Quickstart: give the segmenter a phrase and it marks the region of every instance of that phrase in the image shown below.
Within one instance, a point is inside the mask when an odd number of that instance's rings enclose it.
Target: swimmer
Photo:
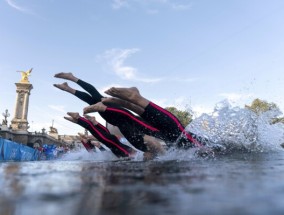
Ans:
[[[90,116],[88,115],[84,115],[84,117],[80,117],[79,113],[73,112],[69,112],[68,111],[67,116],[63,117],[67,120],[77,124],[80,125],[86,129],[98,140],[105,145],[118,157],[127,157],[131,158],[135,157],[137,151],[129,146],[126,145],[121,143],[115,135],[110,134],[110,133],[107,128],[106,128],[102,125],[96,121],[95,117]],[[152,159],[163,152],[163,151],[156,142],[152,141],[153,140],[148,139],[147,146],[149,149],[144,154],[144,160],[147,160]]]
[[[148,116],[147,112],[151,112],[147,106],[153,109],[154,103],[150,103],[147,99],[141,97],[137,88],[131,88],[126,92],[115,92],[124,89],[122,88],[113,88],[105,92],[110,95],[121,94],[122,99],[120,103],[111,103],[107,104],[107,98],[105,98],[91,85],[83,81],[76,77],[71,73],[59,73],[54,76],[75,82],[89,93],[82,92],[69,87],[66,82],[60,85],[56,84],[54,86],[60,89],[68,92],[76,96],[80,99],[88,103],[90,106],[84,109],[84,113],[97,112],[109,123],[118,127],[127,140],[136,148],[144,152],[148,149],[144,143],[144,136],[147,135],[155,137],[165,141],[168,146],[172,146],[172,143],[176,142],[176,146],[185,148],[194,147],[203,147],[206,143],[199,137],[189,132],[184,132],[184,128],[176,117],[169,112],[161,108],[159,109],[164,111],[162,117],[156,118],[160,113],[151,113],[156,116]],[[138,117],[127,110],[128,109],[136,113],[141,116]],[[128,99],[123,100],[123,97]]]
[[[102,118],[112,125],[117,126],[125,138],[137,149],[143,152],[147,152],[148,148],[144,141],[144,135],[153,136],[159,138],[163,137],[159,130],[155,128],[141,118],[135,115],[126,109],[122,108],[117,105],[113,105],[105,106],[101,101],[103,97],[94,86],[76,77],[71,73],[58,73],[53,76],[55,77],[71,81],[77,84],[83,88],[86,92],[76,90],[70,87],[66,81],[62,84],[54,84],[55,87],[59,89],[67,92],[75,96],[84,101],[90,105],[95,104],[96,109]],[[142,107],[140,111],[143,111]]]
[[[178,119],[173,114],[150,101],[142,96],[139,91],[136,87],[126,88],[117,88],[113,87],[108,90],[104,93],[114,97],[107,98],[103,98],[102,101],[105,104],[114,104],[122,106],[132,111],[139,109],[139,112],[135,112],[142,118],[149,123],[159,130],[165,137],[169,142],[176,142],[178,147],[191,147],[193,146],[202,147],[206,145],[206,141],[201,138],[190,132],[185,131],[185,129]],[[84,110],[85,113],[89,113],[92,111],[99,111],[100,108],[97,108],[95,104],[91,106],[87,107]],[[134,109],[131,108],[134,107]]]
[[[121,143],[119,141],[116,137],[116,136],[110,134],[105,127],[104,127],[96,121],[95,117],[88,117],[87,119],[86,115],[83,117],[80,116],[79,113],[73,112],[68,112],[67,115],[69,115],[64,117],[65,119],[77,124],[80,125],[86,129],[96,138],[105,145],[118,157],[133,157],[136,153],[136,151],[132,149],[132,148]]]
[[[89,135],[90,136],[87,136],[81,133],[78,133],[80,140],[83,145],[88,152],[93,152],[94,147],[96,147],[101,151],[105,151],[106,149],[97,141],[96,141],[94,137]]]

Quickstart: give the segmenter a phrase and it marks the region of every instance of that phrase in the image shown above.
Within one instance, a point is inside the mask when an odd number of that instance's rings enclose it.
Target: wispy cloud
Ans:
[[[189,0],[184,0],[180,2],[182,3],[177,3],[176,0],[113,0],[112,3],[112,8],[118,10],[118,9],[127,8],[135,8],[135,6],[139,5],[139,7],[146,8],[147,13],[152,14],[156,14],[160,11],[157,8],[153,9],[153,7],[165,6],[173,10],[177,10],[178,11],[191,9],[192,5],[192,4],[187,1]]]
[[[187,10],[191,9],[192,5],[190,4],[181,4],[171,3],[171,5],[172,9],[177,10]]]
[[[5,0],[8,5],[17,10],[21,12],[28,13],[29,12],[28,9],[25,8],[18,5],[15,1],[11,0]]]
[[[137,69],[133,67],[124,65],[125,64],[125,60],[135,53],[139,51],[140,50],[135,48],[133,49],[112,49],[105,52],[104,57],[108,62],[108,63],[116,74],[123,79],[131,79],[135,78],[137,71]]]
[[[97,57],[100,60],[104,59],[113,72],[122,79],[127,80],[139,81],[147,83],[151,83],[160,81],[162,79],[158,78],[155,79],[151,78],[144,78],[138,77],[138,71],[135,67],[125,65],[125,63],[126,59],[130,57],[134,54],[141,50],[135,48],[131,49],[112,49],[107,51],[102,55]]]
[[[112,8],[117,10],[124,7],[128,7],[129,5],[127,0],[113,0],[112,4]]]

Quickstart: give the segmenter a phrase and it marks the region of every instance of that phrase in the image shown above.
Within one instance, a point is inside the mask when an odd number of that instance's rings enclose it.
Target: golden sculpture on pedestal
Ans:
[[[25,71],[27,72],[21,71],[17,71],[20,72],[21,72],[22,78],[20,81],[22,83],[29,83],[28,77],[29,77],[31,73],[33,68],[30,68],[32,69]]]

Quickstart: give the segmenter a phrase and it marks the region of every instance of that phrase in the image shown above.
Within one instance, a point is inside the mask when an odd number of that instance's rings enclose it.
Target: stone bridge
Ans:
[[[19,143],[33,147],[35,143],[40,145],[41,146],[44,144],[55,144],[57,145],[66,144],[66,143],[60,140],[54,138],[46,133],[32,132],[17,132],[9,130],[0,130],[0,136],[3,138]]]

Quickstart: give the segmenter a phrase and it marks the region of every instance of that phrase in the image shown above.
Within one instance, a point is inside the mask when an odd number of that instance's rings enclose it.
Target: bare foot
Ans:
[[[91,115],[84,114],[84,117],[90,121],[95,125],[96,125],[99,123],[95,120],[97,119],[93,116],[89,116]]]
[[[78,133],[79,137],[85,139],[87,139],[87,136],[86,135],[79,132]]]
[[[84,115],[85,114],[93,112],[104,112],[106,110],[107,106],[106,106],[101,102],[99,102],[95,104],[84,108],[83,111]]]
[[[81,137],[87,136],[86,135],[80,132],[76,133]]]
[[[60,72],[62,73],[58,73],[54,75],[54,77],[59,78],[60,78],[76,82],[78,81],[78,77],[77,79],[72,73],[66,73]]]
[[[81,139],[79,140],[85,144],[87,144],[88,140],[88,139],[82,137],[78,138]]]
[[[136,87],[126,88],[117,88],[113,87],[106,91],[105,92],[106,94],[128,101],[143,108],[147,107],[147,106],[150,102],[150,101],[140,95],[139,91]]]
[[[64,120],[65,119],[71,122],[76,123],[77,123],[77,120],[71,117],[64,116]]]
[[[106,94],[128,101],[132,101],[137,99],[137,98],[141,97],[139,92],[137,88],[136,87],[126,88],[119,88],[113,87],[105,91]]]
[[[93,145],[97,147],[98,148],[102,147],[101,146],[101,144],[97,141],[92,140],[91,143]]]
[[[67,114],[73,118],[73,119],[77,120],[81,117],[80,116],[78,112],[67,112]]]
[[[69,90],[73,88],[70,88],[67,82],[65,82],[61,84],[54,84],[52,85],[59,89],[65,91],[71,91]]]

